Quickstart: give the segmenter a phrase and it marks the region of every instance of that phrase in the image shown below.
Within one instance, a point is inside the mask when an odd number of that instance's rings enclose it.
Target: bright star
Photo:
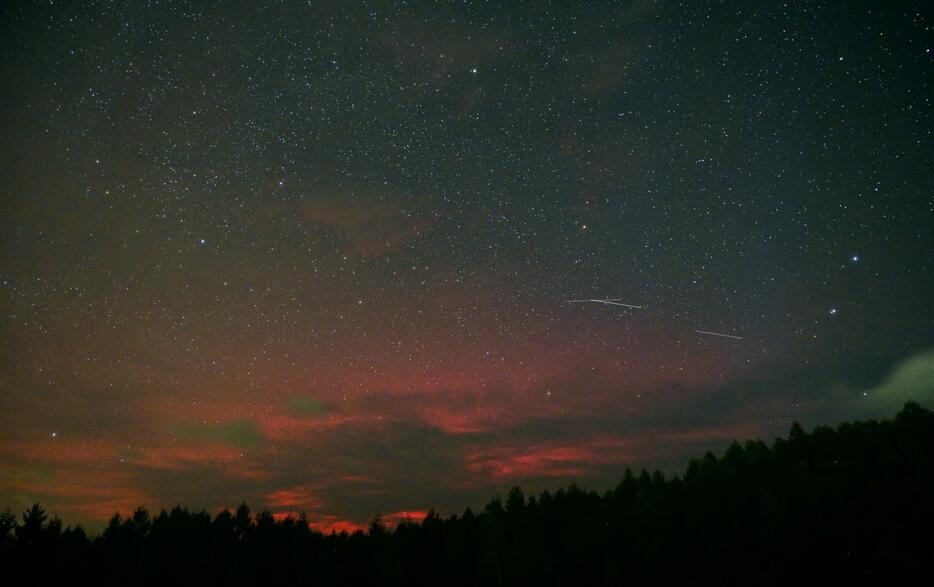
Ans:
[[[830,315],[836,315],[838,311],[836,308],[831,308],[829,312]]]

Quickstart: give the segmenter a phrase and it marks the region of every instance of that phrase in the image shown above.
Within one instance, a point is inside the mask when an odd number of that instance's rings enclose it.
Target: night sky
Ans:
[[[806,425],[893,415],[905,398],[934,399],[934,176],[931,7],[929,2],[635,2],[363,3],[3,2],[0,19],[0,504],[18,511],[37,501],[66,521],[98,529],[114,511],[182,505],[215,511],[245,502],[281,514],[303,511],[324,531],[436,510],[448,516],[516,486],[535,491],[576,483],[601,491],[616,484],[627,465],[680,472],[689,459],[746,438],[783,436],[795,419]],[[615,298],[639,308],[566,300]]]

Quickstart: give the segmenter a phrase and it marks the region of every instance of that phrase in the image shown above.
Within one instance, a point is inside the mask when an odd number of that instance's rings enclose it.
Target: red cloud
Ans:
[[[316,491],[320,488],[316,485],[312,484],[306,484],[289,488],[281,489],[274,491],[266,495],[267,502],[270,507],[280,509],[285,508],[301,510],[317,510],[322,506],[322,502],[316,495]]]
[[[357,531],[367,531],[368,525],[341,519],[336,516],[325,516],[320,519],[309,524],[311,528],[323,533],[328,534],[332,532],[337,533],[346,532],[351,534]]]
[[[627,450],[628,444],[625,439],[610,437],[603,437],[583,441],[578,445],[542,444],[525,448],[510,446],[476,447],[469,450],[466,455],[466,468],[471,471],[487,475],[493,480],[498,481],[539,476],[554,477],[579,476],[589,473],[595,466],[632,461],[632,456]]]
[[[380,515],[380,517],[383,523],[388,527],[394,527],[403,522],[419,522],[426,518],[429,513],[425,510],[414,510],[410,511],[403,511]]]

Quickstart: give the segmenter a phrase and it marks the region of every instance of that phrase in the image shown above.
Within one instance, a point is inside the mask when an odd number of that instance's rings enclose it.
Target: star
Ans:
[[[860,260],[860,256],[858,255],[853,255],[852,257],[851,255],[850,261],[853,263],[858,263]]]
[[[837,308],[832,308],[829,310],[829,314],[832,315],[836,315],[838,312]]]

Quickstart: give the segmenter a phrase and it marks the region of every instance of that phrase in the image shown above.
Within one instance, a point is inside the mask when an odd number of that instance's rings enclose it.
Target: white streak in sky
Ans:
[[[628,304],[620,302],[621,298],[614,298],[610,299],[591,299],[571,300],[567,300],[566,303],[599,303],[605,305],[613,305],[636,309],[642,309],[644,306]]]
[[[720,333],[708,331],[699,330],[695,330],[696,333],[715,336],[733,339],[742,340],[742,337],[729,334]]]
[[[607,301],[609,300],[602,302],[605,304],[621,306],[629,308],[640,309],[642,309],[642,306],[623,303],[618,302],[614,301]]]

